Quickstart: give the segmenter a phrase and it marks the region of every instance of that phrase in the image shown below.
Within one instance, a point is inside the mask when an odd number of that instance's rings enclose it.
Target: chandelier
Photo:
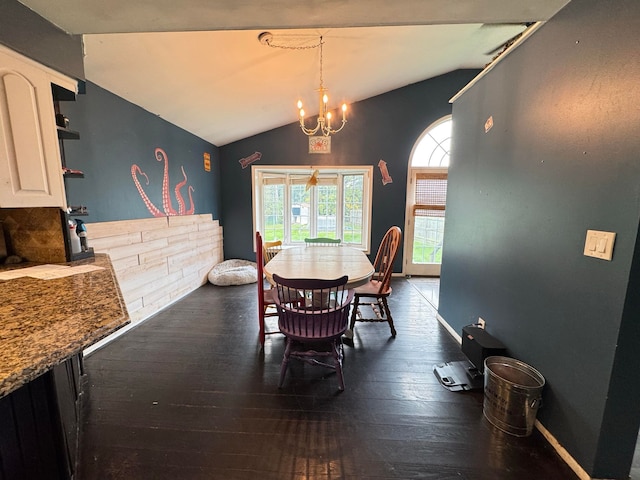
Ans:
[[[299,121],[301,130],[308,136],[312,136],[317,134],[327,137],[342,130],[347,122],[346,115],[347,106],[344,102],[341,107],[342,115],[341,123],[338,128],[332,128],[331,121],[333,117],[328,105],[329,101],[328,92],[323,83],[323,37],[319,36],[319,43],[311,46],[302,47],[279,45],[272,43],[273,35],[269,32],[263,32],[258,37],[260,42],[274,48],[295,49],[302,49],[319,48],[320,52],[319,72],[320,74],[320,84],[318,90],[318,105],[319,111],[316,126],[311,128],[306,126],[305,117],[302,101],[298,99],[297,106],[299,113]]]

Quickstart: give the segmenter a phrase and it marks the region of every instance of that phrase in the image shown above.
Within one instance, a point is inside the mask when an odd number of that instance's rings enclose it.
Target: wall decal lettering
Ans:
[[[148,197],[140,183],[138,176],[143,176],[146,181],[146,185],[150,185],[148,177],[136,163],[131,166],[131,174],[134,182],[142,199],[150,213],[155,217],[159,217],[179,215],[190,215],[194,213],[195,207],[192,196],[194,189],[192,186],[188,186],[188,191],[190,207],[187,211],[185,203],[180,190],[187,184],[187,176],[182,165],[181,168],[183,176],[183,180],[177,184],[174,189],[175,196],[178,204],[177,212],[173,207],[169,191],[170,181],[169,183],[168,160],[167,154],[160,148],[155,148],[155,154],[156,160],[160,162],[164,162],[164,170],[162,192],[163,211],[156,207]]]
[[[248,166],[256,161],[260,160],[262,155],[260,152],[254,152],[254,153],[247,157],[240,159],[239,162],[241,165],[244,170],[247,166]]]

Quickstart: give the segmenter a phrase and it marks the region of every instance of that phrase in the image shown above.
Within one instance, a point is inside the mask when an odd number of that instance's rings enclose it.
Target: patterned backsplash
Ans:
[[[39,208],[16,208],[0,209],[0,220],[5,239],[7,254],[20,256],[25,261],[43,263],[62,263],[67,261],[65,246],[65,237],[62,230],[66,227],[63,220],[64,215],[61,209],[56,207],[41,207]],[[0,263],[4,263],[5,259],[0,258]]]

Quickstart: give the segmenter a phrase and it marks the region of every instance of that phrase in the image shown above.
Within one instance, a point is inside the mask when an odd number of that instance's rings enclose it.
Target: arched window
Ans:
[[[449,114],[430,125],[418,139],[411,153],[407,193],[407,211],[405,229],[405,273],[410,274],[436,276],[440,275],[445,218],[445,209],[447,186],[447,171],[449,167],[452,125],[452,118]]]
[[[418,141],[414,150],[411,160],[411,167],[415,168],[424,167],[449,167],[451,141],[452,119],[451,115],[448,115],[435,122],[430,128],[426,130]]]

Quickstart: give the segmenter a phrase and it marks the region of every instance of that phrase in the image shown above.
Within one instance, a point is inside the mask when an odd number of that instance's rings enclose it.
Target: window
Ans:
[[[452,116],[448,115],[437,122],[426,131],[418,141],[411,158],[411,167],[448,167],[449,163],[452,131]]]
[[[445,207],[447,184],[447,173],[416,173],[415,180],[415,193],[413,210],[414,224],[413,263],[442,263],[442,246],[444,233]]]
[[[413,263],[441,263],[442,255],[442,244],[444,233],[446,192],[447,188],[447,172],[441,169],[449,166],[452,127],[452,116],[444,117],[429,127],[419,140],[411,159],[411,166],[415,174],[415,204],[413,208],[414,226]]]
[[[254,229],[261,232],[265,241],[281,240],[286,245],[303,244],[305,238],[312,237],[340,238],[343,243],[368,251],[369,247],[371,211],[372,171],[373,167],[318,167],[317,184],[307,190],[307,183],[315,168],[303,167],[264,167],[252,166],[253,190]]]
[[[405,234],[405,272],[409,274],[439,276],[442,258],[447,186],[447,177],[450,155],[452,124],[452,116],[448,115],[438,120],[428,127],[417,141],[410,158],[409,180],[407,188],[407,204]]]

